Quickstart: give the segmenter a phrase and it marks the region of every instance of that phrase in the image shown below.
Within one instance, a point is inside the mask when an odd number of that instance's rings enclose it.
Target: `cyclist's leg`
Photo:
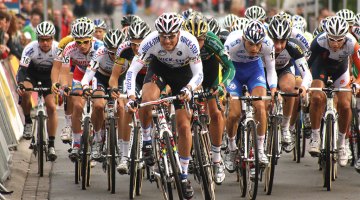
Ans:
[[[295,129],[295,124],[297,119],[298,111],[299,98],[297,97],[295,98],[293,99],[295,99],[293,108],[290,121],[290,131],[294,131]],[[295,76],[295,86],[296,88],[300,88],[302,81],[302,80],[301,76]]]
[[[127,161],[129,157],[129,144],[130,140],[131,128],[129,125],[131,123],[132,119],[132,114],[125,111],[125,106],[128,100],[126,99],[119,99],[118,110],[119,115],[117,116],[119,117],[118,122],[118,137],[120,142],[119,149],[122,154],[122,156],[119,164],[117,167],[118,172],[121,174],[127,174],[128,172],[128,165]]]
[[[56,109],[56,105],[54,99],[55,96],[52,94],[45,94],[45,100],[46,110],[48,117],[47,123],[48,141],[48,157],[50,161],[55,161],[57,157],[55,152],[54,141],[55,143],[56,132],[58,124],[58,118]],[[50,84],[45,87],[51,87],[51,82]]]
[[[82,131],[81,123],[84,105],[85,105],[85,100],[80,96],[72,96],[73,105],[72,120],[73,139],[72,143],[72,147],[74,151],[70,154],[78,154],[77,150],[78,150],[80,146],[80,142]],[[72,88],[72,92],[77,93],[82,93],[82,87],[80,82],[75,80],[73,82]]]
[[[32,135],[32,121],[30,113],[31,111],[32,106],[31,99],[32,92],[30,91],[26,91],[21,98],[22,98],[21,103],[21,107],[22,107],[25,119],[25,122],[23,136],[26,139],[31,139]],[[25,88],[32,88],[33,86],[31,79],[28,79],[24,81],[23,84]]]

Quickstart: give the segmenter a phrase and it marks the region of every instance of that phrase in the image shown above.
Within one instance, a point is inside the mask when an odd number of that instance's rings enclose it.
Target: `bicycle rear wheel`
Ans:
[[[138,128],[136,124],[134,119],[134,124],[132,136],[132,143],[130,157],[130,180],[129,197],[130,199],[134,199],[136,195],[136,182],[138,174],[137,175],[138,169],[138,164],[139,154],[138,150],[139,138],[139,126]]]
[[[181,184],[180,179],[180,170],[176,160],[175,157],[174,148],[173,150],[174,141],[171,141],[169,132],[165,131],[164,130],[163,136],[166,144],[167,152],[168,152],[167,154],[170,160],[170,165],[172,169],[173,174],[172,174],[174,178],[178,194],[179,198],[180,199],[184,199],[183,197]]]
[[[81,142],[81,150],[82,148],[81,154],[82,152],[81,159],[81,175],[82,189],[85,190],[89,182],[89,176],[88,178],[90,167],[89,168],[90,160],[90,156],[89,149],[90,143],[89,145],[90,135],[90,117],[86,117],[84,120],[83,132]]]
[[[163,198],[164,200],[173,199],[173,197],[171,183],[170,181],[168,182],[165,175],[165,161],[164,156],[166,156],[166,154],[162,154],[160,140],[157,138],[155,139],[154,150],[156,162],[157,172],[155,171],[154,174],[155,179],[156,179],[158,188],[159,188],[163,195]],[[158,137],[158,135],[155,135],[155,137]],[[155,173],[159,173],[157,174],[155,174]]]
[[[277,163],[278,147],[278,133],[276,128],[273,128],[278,126],[278,121],[276,117],[275,118],[274,116],[272,125],[270,125],[270,130],[268,131],[267,140],[267,148],[266,150],[267,154],[271,156],[270,158],[270,162],[266,168],[265,169],[265,191],[267,195],[270,195],[272,191],[273,184],[275,171],[275,167]]]
[[[259,176],[259,160],[258,153],[257,140],[257,136],[256,125],[254,121],[249,121],[246,126],[248,138],[248,148],[247,150],[249,158],[246,162],[247,187],[247,192],[248,198],[252,200],[256,199],[258,186]]]
[[[303,126],[302,123],[301,115],[299,112],[298,118],[296,122],[296,126],[295,130],[296,130],[295,136],[295,140],[294,157],[296,162],[299,163],[300,163],[301,159],[301,150],[302,152],[301,144],[302,126]],[[303,135],[302,139],[305,140],[305,138]]]
[[[40,177],[43,177],[44,165],[44,129],[45,117],[43,112],[41,110],[38,114],[37,119],[38,126],[37,127],[37,146],[38,166],[38,172]]]

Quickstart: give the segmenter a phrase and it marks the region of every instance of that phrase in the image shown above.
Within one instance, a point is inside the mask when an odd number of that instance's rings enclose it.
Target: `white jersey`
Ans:
[[[290,38],[294,38],[298,40],[301,43],[299,44],[298,42],[298,44],[304,52],[308,51],[310,47],[310,45],[307,39],[306,38],[304,33],[300,30],[294,27],[292,27],[291,32]]]
[[[30,63],[32,63],[35,68],[34,67],[35,70],[46,71],[50,71],[52,67],[54,58],[56,57],[58,42],[53,40],[51,50],[47,52],[44,52],[40,49],[38,41],[34,41],[30,43],[24,48],[20,62],[20,66],[28,68]]]
[[[62,61],[64,67],[69,67],[70,63],[70,59],[71,60],[71,64],[72,66],[76,66],[80,71],[85,72],[86,69],[90,62],[92,57],[94,56],[96,51],[99,47],[103,46],[103,42],[102,42],[98,40],[93,40],[92,42],[92,46],[89,51],[86,55],[81,52],[78,47],[75,41],[73,41],[66,45],[62,55],[61,55],[56,59],[61,59],[57,61]]]
[[[254,56],[250,56],[248,52],[247,52],[245,48],[245,44],[242,38],[242,31],[233,31],[228,37],[224,45],[230,57],[233,62],[242,63],[246,63],[254,61],[263,58],[267,74],[267,80],[269,85],[277,85],[277,77],[275,69],[275,55],[274,44],[272,40],[267,35],[262,42],[262,46],[258,55]],[[236,65],[235,66],[236,69]]]
[[[155,31],[148,35],[141,43],[139,49],[139,58],[133,60],[129,69],[126,76],[126,83],[128,94],[128,96],[135,94],[135,79],[137,74],[143,67],[147,63],[148,63],[153,56],[166,65],[170,68],[178,68],[183,67],[189,65],[193,74],[192,78],[188,84],[194,89],[200,85],[203,79],[202,64],[200,56],[200,50],[198,42],[196,38],[188,32],[180,30],[179,33],[179,40],[174,50],[170,52],[166,50],[161,46],[160,42],[159,33]]]

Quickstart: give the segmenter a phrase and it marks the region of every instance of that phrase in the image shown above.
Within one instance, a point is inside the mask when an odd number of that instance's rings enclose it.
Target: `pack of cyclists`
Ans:
[[[60,95],[62,88],[70,88],[71,93],[77,93],[85,96],[108,93],[118,101],[118,146],[121,156],[117,169],[120,174],[127,174],[129,170],[128,160],[131,129],[129,125],[133,112],[138,112],[141,126],[143,157],[147,166],[154,166],[154,157],[152,137],[152,106],[136,109],[135,102],[146,102],[156,100],[166,95],[179,95],[180,99],[173,102],[181,173],[180,176],[184,198],[189,199],[193,197],[194,191],[188,177],[192,143],[190,118],[185,107],[185,102],[191,100],[195,91],[202,89],[213,93],[213,97],[207,99],[206,104],[208,114],[210,118],[209,131],[211,142],[211,157],[214,183],[221,184],[225,179],[225,169],[232,173],[235,169],[235,160],[239,150],[236,143],[239,120],[242,115],[242,106],[238,99],[230,99],[230,111],[225,118],[224,109],[219,109],[216,96],[222,101],[224,94],[229,93],[231,97],[242,96],[242,86],[247,85],[251,96],[266,96],[268,91],[273,98],[276,91],[292,93],[300,92],[300,98],[305,98],[309,93],[310,101],[309,114],[305,114],[304,125],[311,133],[309,152],[311,156],[318,157],[320,153],[320,124],[325,108],[326,96],[320,92],[307,92],[309,87],[324,88],[328,79],[332,78],[335,87],[348,88],[353,84],[360,90],[360,79],[358,72],[360,65],[360,53],[358,41],[360,36],[360,16],[347,9],[340,10],[336,15],[324,19],[312,34],[306,31],[307,27],[306,20],[302,17],[281,12],[267,19],[265,10],[257,5],[246,9],[244,18],[231,14],[227,15],[222,26],[214,17],[207,17],[199,12],[191,10],[181,13],[165,13],[159,16],[154,23],[155,29],[151,30],[151,26],[135,15],[124,16],[121,22],[123,29],[108,29],[104,21],[100,19],[92,20],[86,17],[77,19],[72,23],[71,34],[58,42],[54,40],[55,28],[51,22],[45,21],[36,26],[37,40],[27,45],[23,52],[18,73],[18,93],[22,98],[21,105],[25,114],[24,139],[32,139],[31,92],[25,92],[23,88],[31,88],[41,81],[44,87],[51,87],[51,91],[45,94],[46,109],[48,117],[47,126],[49,149],[48,159],[53,162],[57,158],[54,143],[58,122],[54,95]],[[82,96],[69,96],[70,92],[63,94],[68,96],[67,108],[65,112],[65,125],[59,137],[65,142],[71,142],[70,160],[75,160],[79,155],[80,141],[82,132],[81,121],[85,101]],[[338,119],[338,160],[340,166],[346,166],[350,156],[348,135],[352,116],[351,107],[351,93],[339,92],[336,96]],[[284,97],[284,111],[281,123],[281,138],[285,152],[291,152],[294,146],[295,122],[298,98]],[[91,156],[93,161],[101,161],[100,147],[104,136],[104,110],[106,99],[93,99],[92,119],[94,143]],[[257,125],[257,144],[260,164],[264,166],[268,165],[269,159],[263,148],[267,130],[268,101],[257,101],[253,103]],[[221,145],[227,139],[227,150],[221,156]],[[360,173],[360,158],[356,158],[355,169]],[[360,98],[356,98],[357,107],[360,111]],[[121,93],[126,94],[128,99],[120,98]],[[222,137],[225,129],[228,137]],[[141,93],[141,101],[137,100]]]

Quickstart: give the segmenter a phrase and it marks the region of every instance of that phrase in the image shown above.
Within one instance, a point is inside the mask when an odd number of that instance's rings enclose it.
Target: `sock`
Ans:
[[[182,173],[181,171],[181,179],[187,179],[188,173],[188,167],[190,158],[188,157],[180,157],[179,159],[180,161]]]
[[[316,141],[320,141],[320,129],[312,129],[312,140]]]
[[[129,154],[129,141],[123,141],[122,143],[122,147],[123,157],[130,157]]]
[[[122,150],[123,139],[118,139],[118,147],[121,154],[123,151],[122,152],[123,148]]]
[[[78,133],[74,133],[73,131],[73,147],[76,147],[74,146],[79,147],[80,147],[80,143],[82,132]]]
[[[294,131],[295,129],[295,123],[294,125],[290,125],[289,129],[290,131]]]
[[[264,145],[265,135],[261,136],[257,136],[257,143],[259,152],[263,153],[264,151]]]
[[[152,137],[151,139],[151,125],[147,127],[143,128],[142,126],[141,129],[143,137],[143,142],[147,141],[151,141]]]
[[[229,136],[229,142],[228,147],[230,151],[235,151],[237,149],[236,142],[236,138],[235,140],[236,136],[230,138]]]
[[[344,147],[345,147],[345,135],[347,134],[341,133],[339,131],[338,136],[338,141],[339,147],[337,148]]]
[[[32,124],[32,120],[30,116],[30,114],[26,115],[24,115],[25,117],[25,123],[28,124]]]
[[[71,127],[72,125],[71,116],[73,115],[65,115],[65,122],[66,126],[67,126]]]
[[[94,131],[94,141],[97,142],[101,142],[102,140],[102,133],[101,129],[97,131]]]
[[[283,116],[281,124],[282,129],[285,130],[289,130],[290,122],[290,116]]]
[[[48,147],[54,147],[54,144],[55,136],[49,136],[48,143]]]
[[[221,150],[221,146],[217,146],[211,145],[212,157],[212,162],[215,163],[219,163],[221,160],[221,153],[220,155]]]

